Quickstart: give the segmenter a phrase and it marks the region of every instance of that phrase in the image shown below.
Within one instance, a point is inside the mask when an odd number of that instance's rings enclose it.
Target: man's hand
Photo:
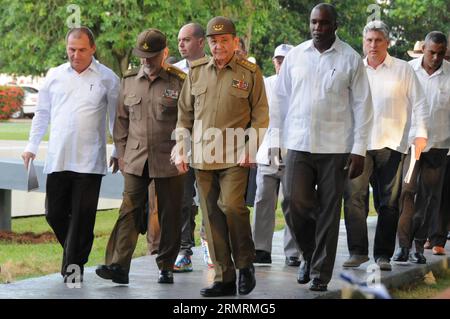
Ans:
[[[363,173],[365,157],[360,155],[352,154],[350,154],[347,164],[348,169],[349,167],[349,171],[348,175],[350,179],[353,179],[358,177]]]
[[[184,174],[185,173],[189,170],[189,166],[187,162],[183,161],[178,162],[180,163],[175,163],[177,169],[180,174]]]
[[[251,157],[249,154],[245,154],[240,160],[238,163],[240,165],[238,166],[250,168],[252,167],[256,167],[256,163],[255,162]]]
[[[425,148],[427,144],[427,138],[420,137],[416,137],[414,141],[415,149],[415,156],[416,160],[419,160],[421,154]]]
[[[24,162],[25,167],[28,171],[28,167],[29,165],[30,159],[33,160],[35,159],[35,154],[34,154],[30,152],[24,152],[21,156]]]
[[[118,161],[119,170],[123,173],[124,171],[125,166],[125,162],[124,162],[123,158],[119,158]]]
[[[271,166],[275,166],[279,167],[282,161],[281,156],[281,149],[278,147],[270,147],[268,150],[269,165]]]
[[[185,173],[188,172],[189,168],[188,159],[185,153],[184,154],[185,149],[180,149],[180,147],[177,143],[173,148],[171,152],[170,162],[175,165],[180,175]]]
[[[112,167],[112,174],[118,173],[117,172],[119,169],[119,159],[115,158],[116,157],[112,157],[110,158],[109,167]]]

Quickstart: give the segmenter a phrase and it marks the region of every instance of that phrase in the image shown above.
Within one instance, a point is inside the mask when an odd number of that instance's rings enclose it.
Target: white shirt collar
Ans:
[[[340,52],[342,48],[342,42],[336,34],[335,38],[336,36],[335,40],[330,48],[323,52],[321,53],[330,52],[333,50],[337,50],[335,51]],[[305,46],[304,51],[310,50],[313,49],[317,50],[312,39],[310,41],[309,45]]]
[[[449,70],[450,63],[449,63],[445,60],[444,59],[441,65],[438,70],[437,70],[431,75],[429,75],[430,77],[439,75],[442,73],[445,75],[449,75],[450,73],[450,68]],[[415,64],[413,64],[413,67],[415,71],[417,71],[421,69],[427,74],[428,74],[422,65],[423,61],[423,54],[421,57],[417,58],[417,60]]]
[[[81,73],[87,72],[85,71],[90,70],[98,74],[100,74],[98,63],[95,58],[92,58],[92,62],[91,63],[86,70],[85,70]],[[67,65],[67,70],[74,71],[75,71],[71,66],[70,62],[68,62]]]
[[[393,62],[393,58],[391,57],[389,53],[388,52],[384,60],[377,68],[377,69],[384,66],[388,68],[392,66]],[[365,66],[365,67],[369,67],[373,68],[368,64],[368,57],[366,56],[363,61]]]

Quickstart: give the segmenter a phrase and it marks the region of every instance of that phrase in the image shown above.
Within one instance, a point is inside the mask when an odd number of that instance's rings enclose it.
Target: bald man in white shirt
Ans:
[[[194,233],[196,226],[195,221],[195,217],[198,212],[199,201],[198,196],[198,191],[195,185],[195,176],[194,169],[190,168],[186,174],[183,202],[182,215],[182,229],[180,250],[174,265],[174,272],[191,272],[193,268],[191,257],[193,253],[192,249],[195,245],[195,238]],[[204,28],[200,24],[192,22],[185,25],[180,28],[178,35],[178,50],[183,59],[173,65],[179,68],[187,74],[189,74],[191,63],[205,56],[204,46],[206,41]],[[205,264],[212,269],[213,265],[210,257],[206,237],[206,233],[202,222],[200,233],[201,244],[203,249],[203,257]]]
[[[439,211],[442,190],[446,172],[447,156],[450,146],[450,64],[444,60],[447,44],[447,37],[441,32],[433,31],[426,36],[423,48],[423,56],[409,62],[413,68],[426,96],[430,122],[427,146],[415,165],[409,182],[403,181],[400,205],[401,211],[397,233],[399,245],[393,260],[398,263],[412,263],[426,264],[426,259],[423,254],[429,226],[430,226],[430,238],[434,254],[445,254],[446,230],[449,212]],[[413,155],[410,150],[407,156],[403,172],[407,174],[410,160]],[[448,188],[446,188],[442,206],[447,206]],[[414,139],[415,127],[411,127],[410,140]],[[409,254],[414,241],[415,252]]]
[[[283,209],[286,213],[286,220],[301,252],[303,259],[298,272],[297,281],[301,284],[307,283],[312,279],[309,289],[315,291],[325,291],[332,276],[336,253],[339,230],[341,203],[345,180],[359,176],[363,172],[364,159],[372,117],[369,85],[361,57],[347,44],[343,42],[336,36],[337,24],[337,13],[333,5],[327,4],[319,4],[311,11],[310,20],[311,40],[304,42],[291,50],[286,56],[282,66],[276,88],[276,97],[280,110],[280,122],[274,126],[282,129],[284,145],[287,149]]]
[[[347,267],[357,267],[368,260],[368,250],[366,197],[370,178],[374,191],[374,200],[377,204],[378,217],[374,243],[374,259],[381,270],[387,271],[392,270],[390,260],[395,250],[395,240],[399,214],[399,198],[400,194],[402,161],[408,150],[408,135],[413,122],[416,128],[412,139],[417,149],[414,156],[418,157],[425,147],[427,138],[428,114],[425,97],[412,68],[407,62],[390,56],[387,51],[389,44],[389,28],[381,21],[372,21],[365,26],[363,33],[364,38],[363,43],[367,56],[364,62],[370,85],[374,116],[363,175],[347,182],[344,198],[345,221],[347,232],[347,239],[350,257],[342,266]]]
[[[39,94],[38,106],[33,119],[28,145],[22,155],[26,168],[36,156],[40,142],[51,123],[48,153],[44,171],[47,175],[46,192],[48,208],[45,216],[64,250],[61,272],[66,284],[83,281],[83,270],[93,244],[95,219],[102,177],[107,174],[106,143],[107,115],[109,119],[109,127],[111,135],[119,96],[119,78],[113,71],[96,61],[93,56],[96,50],[93,33],[87,27],[70,29],[66,37],[66,50],[70,61],[49,70]],[[110,164],[114,166],[113,173],[118,171],[118,162],[111,159]]]

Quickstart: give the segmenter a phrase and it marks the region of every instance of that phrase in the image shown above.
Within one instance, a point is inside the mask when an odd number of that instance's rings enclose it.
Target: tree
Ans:
[[[228,16],[235,21],[239,35],[244,39],[251,55],[255,56],[266,75],[273,73],[271,59],[275,47],[283,42],[295,45],[310,38],[309,23],[310,11],[318,2],[307,0],[171,0],[167,1],[153,0],[100,0],[96,1],[80,0],[58,0],[40,1],[28,0],[16,1],[0,0],[0,35],[0,72],[16,74],[42,75],[51,67],[62,63],[66,60],[64,36],[68,30],[67,22],[73,18],[75,13],[67,9],[72,2],[80,8],[81,24],[90,27],[96,36],[97,46],[97,58],[120,75],[131,65],[138,65],[139,61],[131,55],[137,34],[147,28],[154,27],[161,29],[167,36],[171,55],[178,56],[177,43],[178,30],[183,24],[194,21],[206,26],[208,20],[217,15]],[[339,23],[338,36],[362,54],[362,30],[372,12],[368,10],[369,5],[380,5],[381,18],[391,26],[395,44],[390,51],[394,56],[405,58],[406,51],[414,46],[415,41],[423,39],[426,33],[432,30],[440,30],[448,33],[450,1],[446,0],[381,0],[377,1],[361,0],[353,0],[339,1],[325,1],[334,3],[339,14]]]

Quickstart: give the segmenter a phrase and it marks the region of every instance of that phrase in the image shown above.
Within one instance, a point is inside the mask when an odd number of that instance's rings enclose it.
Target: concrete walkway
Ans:
[[[131,267],[130,284],[126,286],[117,285],[96,276],[94,267],[86,268],[85,273],[85,279],[81,288],[69,288],[63,283],[60,273],[37,278],[25,280],[10,284],[0,285],[0,298],[79,299],[129,299],[190,299],[203,298],[199,293],[200,289],[210,284],[213,278],[213,271],[207,269],[203,262],[200,247],[195,247],[193,259],[194,271],[190,273],[175,274],[175,283],[171,285],[162,285],[157,283],[157,269],[154,256],[147,256],[134,259]],[[272,257],[273,261],[272,265],[262,266],[256,265],[256,272],[257,284],[255,289],[249,296],[237,296],[230,299],[303,299],[326,298],[340,298],[340,290],[346,285],[339,277],[340,272],[347,271],[363,280],[369,275],[366,271],[367,267],[373,268],[373,259],[356,269],[350,270],[345,270],[341,267],[347,256],[345,228],[342,221],[341,226],[338,251],[333,278],[329,285],[329,292],[319,293],[309,291],[308,285],[299,285],[296,280],[297,268],[285,266],[282,248],[282,232],[277,232],[274,236]],[[390,287],[397,287],[412,282],[422,280],[424,275],[431,270],[436,271],[448,268],[448,258],[450,251],[447,249],[447,256],[434,256],[427,250],[426,255],[428,261],[427,265],[419,265],[411,264],[407,266],[393,265],[392,272],[381,272],[381,282]],[[370,238],[373,238],[377,218],[370,217],[368,222]]]

